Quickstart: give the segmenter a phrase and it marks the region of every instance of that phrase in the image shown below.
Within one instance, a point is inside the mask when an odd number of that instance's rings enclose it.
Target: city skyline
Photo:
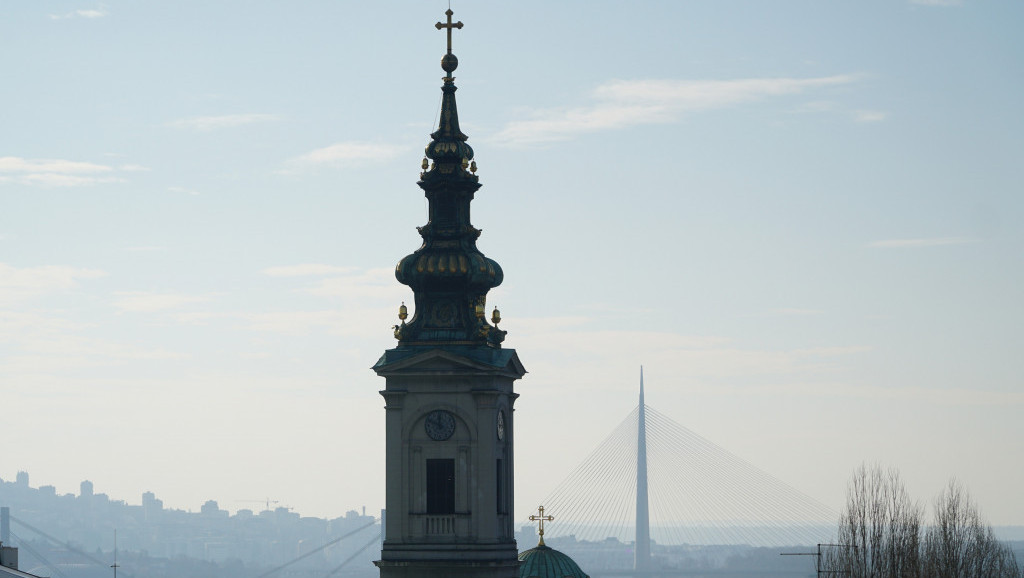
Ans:
[[[1024,241],[1022,230],[1022,42],[1015,33],[1024,5],[947,0],[877,1],[830,7],[809,0],[770,6],[757,2],[679,3],[525,2],[510,6],[452,5],[465,27],[454,36],[461,125],[476,153],[482,187],[473,206],[481,251],[504,267],[506,281],[489,297],[529,373],[516,387],[516,520],[521,519],[634,408],[643,364],[648,405],[838,511],[850,473],[864,461],[900,468],[912,495],[925,502],[955,476],[965,483],[992,524],[1024,524],[1021,409]],[[383,382],[369,368],[393,342],[398,306],[413,294],[393,278],[394,264],[417,246],[426,204],[414,181],[437,114],[444,35],[433,28],[448,3],[106,2],[52,2],[10,5],[0,27],[0,65],[11,88],[0,95],[0,382],[9,438],[0,477],[11,481],[20,469],[65,494],[90,479],[99,491],[124,498],[152,491],[171,508],[198,510],[210,498],[234,512],[241,501],[268,497],[307,515],[333,518],[361,505],[376,513],[383,504]]]

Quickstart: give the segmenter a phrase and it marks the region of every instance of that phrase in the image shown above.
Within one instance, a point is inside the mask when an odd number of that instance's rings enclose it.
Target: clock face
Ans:
[[[499,409],[497,416],[497,436],[498,440],[504,440],[505,434],[505,425],[504,412]]]
[[[443,441],[448,439],[453,435],[456,424],[454,416],[450,412],[443,410],[434,410],[426,416],[424,424],[427,435],[432,439],[436,441]]]

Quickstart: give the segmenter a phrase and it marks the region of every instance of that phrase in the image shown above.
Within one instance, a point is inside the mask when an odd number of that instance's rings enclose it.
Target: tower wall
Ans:
[[[514,489],[513,466],[514,449],[513,382],[523,374],[514,350],[484,348],[441,348],[418,352],[391,350],[391,355],[410,355],[407,359],[374,368],[387,380],[382,394],[386,402],[386,495],[387,525],[379,566],[382,578],[413,576],[461,576],[516,577],[518,565],[512,518]],[[432,460],[451,460],[454,464],[454,507],[451,512],[431,512],[428,463]],[[452,418],[454,425],[449,433],[428,423],[439,412]],[[466,354],[494,359],[497,365],[483,365]]]

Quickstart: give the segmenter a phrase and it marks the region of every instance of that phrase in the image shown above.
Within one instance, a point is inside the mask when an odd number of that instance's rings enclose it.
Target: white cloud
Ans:
[[[709,109],[759,99],[763,97],[800,93],[809,88],[851,83],[855,78],[849,74],[836,76],[804,79],[778,78],[696,81],[651,80],[645,81],[614,81],[597,88],[596,94],[599,98],[621,102],[632,102],[645,105],[668,105],[679,106],[689,110]]]
[[[185,312],[175,315],[177,321],[184,324],[203,325],[223,319],[240,321],[246,330],[294,335],[306,335],[318,330],[331,335],[370,338],[374,336],[390,336],[390,327],[397,322],[398,307],[403,299],[409,300],[411,296],[409,289],[395,282],[393,268],[384,268],[363,270],[323,264],[310,263],[269,268],[262,271],[269,276],[291,278],[314,277],[313,284],[296,289],[300,292],[329,299],[333,306],[329,309],[245,312],[241,313],[206,312]]]
[[[162,348],[148,348],[135,344],[109,341],[80,335],[51,334],[37,338],[27,339],[21,344],[24,352],[32,354],[23,359],[38,360],[40,364],[39,370],[45,371],[54,367],[47,367],[51,364],[63,366],[77,366],[81,367],[107,365],[112,360],[140,360],[181,359],[186,355]]]
[[[581,324],[578,318],[549,320],[512,318],[504,321],[502,327],[510,332],[511,346],[534,352],[529,364],[537,379],[564,382],[566,387],[620,387],[609,382],[608,376],[620,375],[624,366],[681,367],[675,375],[680,383],[692,384],[729,383],[739,380],[753,384],[781,378],[788,381],[803,383],[810,379],[818,380],[845,371],[849,357],[871,351],[869,347],[859,345],[786,350],[770,350],[746,348],[726,338],[714,336],[694,336],[658,331],[606,330],[591,330]],[[616,355],[608,356],[607,351],[616,351]]]
[[[173,317],[180,324],[205,326],[223,321],[240,323],[244,330],[294,335],[307,335],[317,331],[336,336],[354,336],[367,339],[377,336],[390,336],[391,326],[397,323],[398,308],[403,299],[410,301],[409,305],[412,310],[410,289],[395,282],[393,268],[365,269],[313,263],[273,267],[262,270],[263,274],[274,277],[298,279],[304,284],[295,291],[327,299],[331,304],[330,309],[229,312],[217,311],[188,311],[176,312]],[[126,304],[141,307],[152,304],[154,308],[163,304],[170,306],[186,302],[177,298],[188,297],[187,303],[206,298],[194,296],[162,295],[134,293],[122,295],[139,299],[139,303],[131,301]]]
[[[322,264],[309,263],[296,265],[272,267],[263,270],[262,273],[269,276],[279,277],[310,276],[338,274],[345,274],[353,272],[356,268],[348,267],[344,267]]]
[[[55,20],[64,19],[80,18],[91,19],[101,18],[107,14],[106,9],[102,7],[95,9],[81,9],[75,10],[62,14],[51,14],[50,18]]]
[[[114,342],[89,335],[90,326],[72,321],[50,311],[0,311],[0,383],[14,387],[44,380],[46,376],[62,375],[58,383],[66,384],[80,377],[82,369],[118,365],[137,360],[151,361],[183,358],[183,354],[162,348],[153,348],[131,342]],[[66,372],[70,372],[75,378],[69,379]]]
[[[814,89],[851,83],[856,79],[851,74],[814,78],[776,78],[696,81],[666,80],[612,81],[600,86],[594,91],[593,96],[598,102],[589,106],[537,111],[531,119],[511,122],[490,140],[510,145],[526,145],[565,140],[584,133],[623,128],[637,125],[676,122],[684,113],[731,106],[775,96],[798,94]]]
[[[69,187],[93,185],[103,183],[124,182],[124,178],[114,177],[99,177],[46,173],[40,174],[26,174],[15,180],[26,185],[39,185],[53,187]]]
[[[154,252],[165,251],[167,248],[160,246],[133,246],[129,247],[125,247],[124,250],[131,252]]]
[[[855,112],[855,120],[858,122],[878,122],[883,120],[888,116],[885,112],[870,110],[859,110]]]
[[[19,268],[0,262],[0,303],[31,298],[49,293],[69,290],[77,286],[79,281],[85,279],[92,279],[104,276],[104,272],[99,270],[61,266],[42,266]]]
[[[150,171],[151,169],[147,167],[141,165],[133,164],[120,165],[119,170],[127,172],[131,172]]]
[[[319,296],[344,299],[369,300],[380,303],[388,303],[410,297],[408,288],[395,282],[394,268],[378,268],[366,270],[360,273],[322,279],[316,286],[305,290],[310,294]]]
[[[317,330],[329,335],[356,338],[360,344],[372,343],[376,340],[390,340],[392,336],[392,326],[397,322],[397,300],[394,306],[368,306],[364,303],[334,309],[295,311],[283,311],[252,313],[237,315],[244,323],[247,330],[292,335],[311,335]],[[203,324],[203,319],[197,318],[192,321],[197,324]]]
[[[184,187],[174,186],[170,186],[166,189],[170,192],[187,194],[195,196],[200,195],[198,191]]]
[[[856,122],[864,123],[879,122],[884,120],[888,117],[888,113],[882,111],[866,109],[850,109],[834,101],[822,100],[816,100],[799,104],[794,109],[795,112],[802,113],[824,113],[848,115]]]
[[[16,342],[34,334],[67,334],[82,329],[83,325],[76,323],[64,318],[32,311],[20,311],[0,310],[0,343],[9,342]]]
[[[795,108],[796,112],[820,113],[829,112],[833,112],[840,108],[836,102],[824,100],[816,100],[802,103]]]
[[[288,173],[300,168],[319,166],[341,166],[361,164],[371,162],[380,162],[393,159],[406,150],[404,147],[394,145],[353,141],[347,141],[316,149],[287,161],[286,165],[290,168],[282,172]]]
[[[840,397],[854,399],[868,399],[880,402],[884,400],[920,403],[924,400],[931,405],[958,407],[971,406],[993,406],[1024,405],[1024,392],[958,388],[942,388],[915,386],[911,385],[898,387],[876,385],[861,383],[852,384],[832,382],[826,387],[814,383],[800,384],[779,384],[758,389],[760,393],[776,393],[782,395]],[[742,393],[742,388],[736,388],[733,392],[738,394]]]
[[[239,317],[239,314],[222,312],[198,311],[176,313],[173,318],[179,323],[186,325],[207,325],[212,321],[223,319],[234,319]]]
[[[124,179],[111,174],[115,170],[110,166],[87,162],[58,159],[27,159],[19,157],[0,157],[0,182],[12,182],[27,185],[35,185],[64,187],[90,185],[109,182],[123,182]]]
[[[11,173],[55,173],[64,174],[87,173],[102,173],[112,171],[111,167],[94,163],[53,159],[26,159],[18,157],[0,157],[0,172]]]
[[[792,316],[810,316],[823,314],[821,310],[798,308],[777,308],[769,311],[769,315]]]
[[[214,116],[192,117],[194,118],[181,119],[168,123],[168,126],[203,131],[210,131],[219,129],[230,128],[261,122],[273,121],[281,119],[278,115],[253,113],[251,114],[234,114]]]
[[[169,293],[141,292],[116,292],[114,304],[121,312],[152,312],[172,309],[186,304],[210,301],[210,296]]]
[[[299,292],[329,299],[332,305],[332,309],[233,312],[213,311],[184,311],[174,313],[173,317],[177,322],[187,325],[206,325],[224,320],[241,322],[246,330],[292,334],[308,334],[317,328],[330,334],[352,336],[389,335],[390,327],[397,322],[398,307],[403,299],[410,300],[411,294],[408,288],[395,282],[393,270],[389,268],[363,270],[322,264],[303,264],[264,269],[263,273],[271,276],[291,278],[314,277],[314,283],[295,289]],[[183,304],[208,300],[209,296],[139,293],[117,293],[121,299],[117,305],[124,310],[131,306],[137,310],[153,310],[164,309]]]
[[[939,246],[967,244],[978,242],[978,239],[962,237],[943,237],[939,238],[892,239],[875,241],[868,244],[868,247],[877,248],[918,248]]]
[[[322,311],[288,311],[257,313],[245,315],[244,319],[249,323],[249,329],[256,331],[264,331],[297,335],[309,333],[313,328],[332,328],[342,326],[344,316],[341,311],[333,310],[324,310]]]

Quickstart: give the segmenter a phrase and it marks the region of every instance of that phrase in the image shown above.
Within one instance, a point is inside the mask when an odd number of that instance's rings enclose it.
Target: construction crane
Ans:
[[[265,504],[265,510],[269,511],[271,503],[276,505],[281,502],[267,498],[264,500],[236,500],[236,502],[243,503],[261,503]]]

